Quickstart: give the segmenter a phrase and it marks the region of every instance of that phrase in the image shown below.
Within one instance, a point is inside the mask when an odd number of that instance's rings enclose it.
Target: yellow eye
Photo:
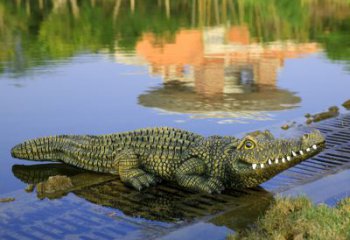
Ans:
[[[246,149],[253,149],[255,146],[254,142],[250,140],[246,140],[244,143],[245,150]]]

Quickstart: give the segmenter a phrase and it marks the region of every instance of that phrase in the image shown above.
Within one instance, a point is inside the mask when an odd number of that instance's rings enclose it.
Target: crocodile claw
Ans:
[[[221,181],[216,178],[209,178],[202,186],[202,191],[203,191],[210,194],[214,193],[218,193],[219,194],[224,190],[224,186]]]
[[[149,174],[145,173],[146,174],[143,174],[133,177],[129,179],[129,185],[130,185],[137,190],[140,191],[145,188],[147,188],[151,186],[156,184],[157,183],[156,178]]]

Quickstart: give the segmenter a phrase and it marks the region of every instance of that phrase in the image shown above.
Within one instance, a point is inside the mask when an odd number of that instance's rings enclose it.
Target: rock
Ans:
[[[306,123],[309,124],[310,124],[313,122],[318,122],[327,119],[335,117],[339,115],[339,108],[336,106],[332,106],[328,108],[328,111],[323,112],[312,115],[308,113],[304,116],[307,117]]]
[[[328,111],[329,109],[329,113],[330,112],[338,113],[339,112],[339,108],[336,106],[333,106],[329,107]]]
[[[69,188],[72,188],[73,186],[71,179],[69,177],[60,175],[55,175],[57,176],[53,176],[49,177],[47,181],[43,182],[37,184],[37,190],[38,194],[53,193],[60,191],[63,191]]]
[[[350,110],[350,99],[346,101],[341,105],[345,108],[345,109]]]
[[[317,122],[327,119],[338,116],[339,114],[339,112],[335,111],[331,110],[333,111],[324,112],[316,114],[313,117],[313,122]]]
[[[35,187],[35,185],[33,184],[28,184],[26,188],[25,189],[26,192],[33,192]]]
[[[284,130],[287,130],[291,127],[287,124],[285,124],[280,127]]]
[[[11,197],[7,198],[0,198],[0,203],[3,203],[15,201],[15,198]]]

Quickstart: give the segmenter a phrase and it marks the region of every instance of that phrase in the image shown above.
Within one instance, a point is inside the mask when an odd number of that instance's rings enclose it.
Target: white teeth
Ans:
[[[269,165],[273,164],[272,163],[271,159],[269,159],[268,162]]]
[[[307,148],[306,151],[309,152],[312,150],[309,148]]]
[[[257,165],[258,164],[252,164],[252,168],[255,169],[256,169]]]
[[[304,153],[301,149],[299,152],[302,156]]]
[[[287,156],[287,160],[290,161],[291,159],[291,157],[289,156]]]
[[[277,157],[275,160],[276,165],[279,161],[279,159]]]
[[[298,155],[293,151],[292,150],[292,154],[294,157]]]
[[[282,162],[284,163],[286,161],[285,158],[282,158]]]
[[[313,149],[317,149],[317,146],[315,145],[312,146]]]
[[[262,163],[260,164],[261,168],[264,168],[264,164]]]

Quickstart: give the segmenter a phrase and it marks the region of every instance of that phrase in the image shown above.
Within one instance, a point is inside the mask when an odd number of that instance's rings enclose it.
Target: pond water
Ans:
[[[76,0],[54,1],[10,1],[0,0],[0,192],[0,196],[6,196],[25,188],[26,184],[12,173],[13,164],[32,165],[32,163],[11,158],[10,150],[14,145],[27,139],[43,136],[62,134],[104,134],[146,127],[163,126],[177,127],[205,135],[232,135],[289,121],[309,113],[321,112],[333,105],[340,105],[350,97],[350,2],[341,0],[283,1],[279,0],[259,1],[131,1],[80,1]],[[69,200],[64,198],[55,203],[59,212],[59,204]],[[41,204],[30,194],[26,195],[36,204]],[[84,197],[75,201],[86,204]]]

